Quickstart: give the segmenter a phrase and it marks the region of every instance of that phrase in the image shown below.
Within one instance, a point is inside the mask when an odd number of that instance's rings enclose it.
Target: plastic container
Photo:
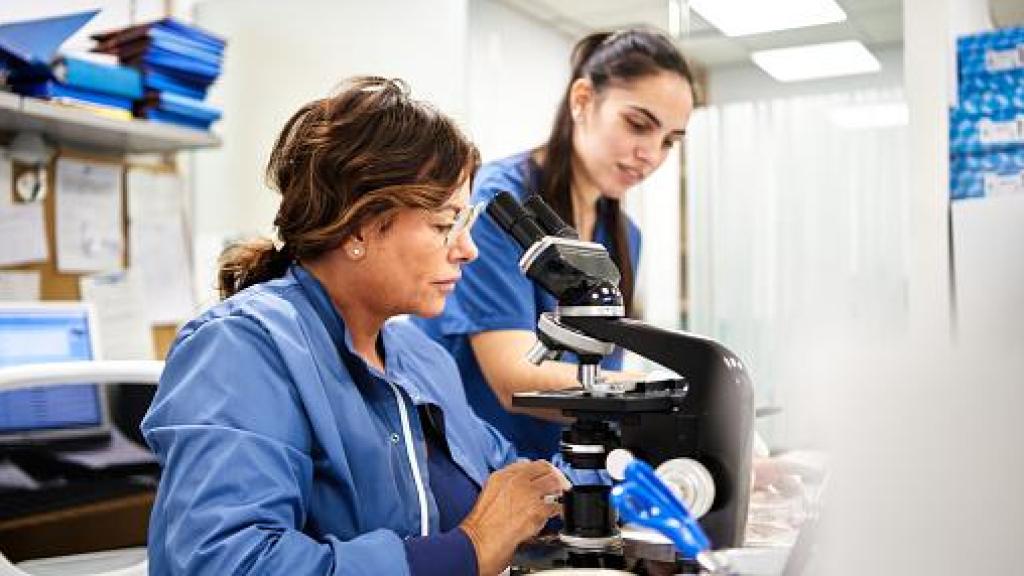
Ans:
[[[1024,145],[1004,150],[980,154],[961,154],[952,156],[950,164],[950,181],[951,199],[958,200],[1015,194],[1024,194]]]

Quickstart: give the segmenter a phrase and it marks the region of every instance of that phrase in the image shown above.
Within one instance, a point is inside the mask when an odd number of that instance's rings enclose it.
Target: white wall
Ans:
[[[224,72],[209,98],[226,112],[216,128],[225,141],[222,149],[197,154],[195,172],[195,221],[197,281],[201,290],[212,287],[215,259],[225,239],[240,235],[269,234],[279,199],[265,184],[264,171],[274,139],[288,117],[305,102],[328,95],[341,80],[352,75],[371,74],[404,78],[411,86],[414,96],[432,101],[441,109],[459,118],[465,118],[464,71],[466,0],[447,0],[427,3],[397,0],[383,0],[370,3],[315,0],[283,2],[272,0],[212,0],[196,3],[196,23],[228,38]]]
[[[540,144],[547,138],[556,107],[568,81],[570,51],[575,40],[548,26],[544,25],[496,0],[471,0],[469,4],[468,71],[467,77],[469,128],[485,160],[501,158]]]
[[[642,249],[637,280],[637,298],[644,320],[657,326],[672,329],[681,329],[682,262],[680,255],[680,243],[682,219],[682,144],[674,146],[662,165],[627,196],[625,209],[642,230]]]
[[[905,0],[906,88],[910,122],[911,246],[911,270],[909,293],[912,328],[921,339],[948,341],[953,325],[950,260],[948,107],[955,104],[956,84],[955,40],[957,36],[991,28],[988,18],[988,3],[984,0]]]
[[[542,140],[565,78],[570,41],[560,34],[490,0],[440,0],[426,3],[412,0],[382,0],[372,3],[313,0],[282,2],[271,0],[208,0],[195,2],[196,23],[228,38],[224,72],[209,98],[225,109],[225,117],[215,128],[224,138],[223,148],[195,155],[195,221],[197,281],[200,292],[209,294],[213,284],[215,259],[226,239],[244,234],[268,234],[279,199],[265,186],[263,173],[273,140],[286,119],[304,102],[328,94],[341,79],[358,73],[401,77],[410,84],[414,96],[430,101],[457,119],[481,147],[485,160],[538,144]]]

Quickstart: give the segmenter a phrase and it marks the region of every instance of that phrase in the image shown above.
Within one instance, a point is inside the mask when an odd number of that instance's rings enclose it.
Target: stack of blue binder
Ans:
[[[143,94],[139,71],[112,63],[98,62],[94,59],[71,56],[57,56],[57,51],[66,39],[96,15],[95,10],[47,18],[0,24],[0,59],[4,81],[17,93],[79,105],[121,118],[130,118],[134,100],[141,98]]]
[[[950,110],[950,177],[951,199],[956,200],[1011,194],[1024,194],[1024,27],[995,30],[958,38],[957,43],[959,91],[959,105]]]
[[[226,41],[210,33],[170,18],[92,36],[99,43],[93,51],[116,54],[122,64],[133,67],[141,72],[145,95],[135,103],[135,114],[139,117],[207,130],[222,115],[220,110],[204,102],[209,87],[220,75]]]
[[[124,118],[130,118],[134,101],[143,97],[143,90],[141,77],[138,71],[132,68],[66,55],[59,58],[50,66],[23,67],[15,70],[8,79],[13,91],[26,95],[80,105],[96,109],[104,109],[122,112]]]

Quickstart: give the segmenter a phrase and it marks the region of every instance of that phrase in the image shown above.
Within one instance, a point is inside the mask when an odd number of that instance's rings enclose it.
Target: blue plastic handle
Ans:
[[[686,507],[655,473],[649,465],[638,459],[633,459],[625,468],[623,482],[613,487],[610,494],[610,501],[624,521],[655,529],[669,538],[680,552],[687,558],[694,559],[700,553],[710,549],[710,542],[703,530]]]

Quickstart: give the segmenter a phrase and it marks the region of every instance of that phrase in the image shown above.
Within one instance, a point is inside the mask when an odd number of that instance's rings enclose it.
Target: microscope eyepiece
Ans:
[[[531,194],[523,204],[526,209],[533,213],[537,221],[549,235],[572,239],[579,239],[578,232],[570,226],[537,194]]]
[[[545,232],[532,217],[509,192],[499,192],[488,204],[486,211],[500,227],[512,236],[524,250],[544,237]]]

